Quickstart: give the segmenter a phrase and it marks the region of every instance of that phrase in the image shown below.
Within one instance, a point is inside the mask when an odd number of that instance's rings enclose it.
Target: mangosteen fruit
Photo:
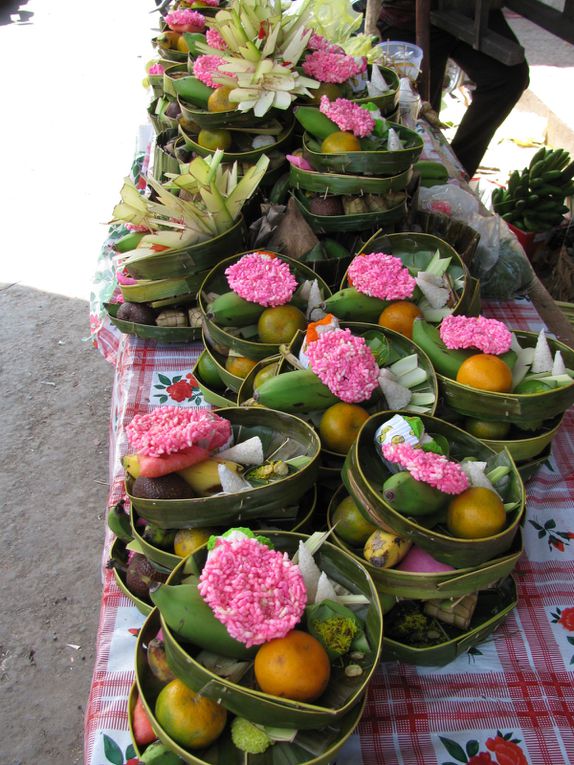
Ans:
[[[342,215],[344,211],[340,197],[334,196],[316,196],[311,199],[309,203],[309,208],[310,212],[316,215],[331,216]]]
[[[132,496],[145,499],[158,500],[167,500],[192,498],[195,496],[189,484],[181,477],[175,473],[171,473],[157,478],[152,478],[140,476],[135,480],[132,489]]]
[[[123,302],[119,308],[117,314],[117,318],[138,324],[155,325],[156,314],[154,310],[147,305],[139,303]]]

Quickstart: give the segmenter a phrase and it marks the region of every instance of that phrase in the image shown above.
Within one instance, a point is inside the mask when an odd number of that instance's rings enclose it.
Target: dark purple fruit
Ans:
[[[125,302],[120,305],[120,306],[117,312],[117,318],[139,324],[155,325],[156,312],[148,306],[144,304]]]

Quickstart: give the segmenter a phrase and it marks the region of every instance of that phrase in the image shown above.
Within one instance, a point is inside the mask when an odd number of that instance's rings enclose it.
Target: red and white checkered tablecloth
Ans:
[[[527,487],[528,501],[524,528],[525,554],[516,571],[520,605],[494,635],[444,668],[417,668],[393,662],[381,664],[369,688],[367,708],[358,729],[337,758],[338,765],[489,765],[569,765],[574,762],[574,505],[574,412],[570,411],[554,442],[551,457]],[[85,765],[134,765],[126,718],[127,695],[132,681],[135,639],[144,619],[117,590],[112,573],[104,570],[104,585],[97,644],[97,657],[85,722]],[[112,340],[106,335],[106,352],[116,360],[116,374],[111,413],[110,449],[111,505],[123,495],[122,472],[119,457],[126,452],[125,426],[135,414],[157,406],[160,395],[170,395],[169,403],[178,406],[205,405],[190,373],[201,347],[197,344],[184,346],[159,346],[123,336]],[[543,324],[528,299],[505,303],[488,303],[483,311],[515,328],[539,330]],[[103,561],[111,541],[107,535]]]

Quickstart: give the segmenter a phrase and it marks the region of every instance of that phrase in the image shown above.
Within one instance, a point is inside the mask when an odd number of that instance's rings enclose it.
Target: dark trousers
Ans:
[[[529,70],[526,61],[513,66],[508,66],[494,59],[438,28],[430,26],[430,93],[432,106],[438,112],[440,108],[442,87],[447,60],[451,57],[476,85],[470,104],[450,146],[471,178],[474,174],[496,130],[510,113],[529,83]],[[399,40],[415,42],[415,30],[390,26],[381,21],[379,28],[383,40]],[[509,40],[518,41],[499,9],[489,13],[488,27]]]

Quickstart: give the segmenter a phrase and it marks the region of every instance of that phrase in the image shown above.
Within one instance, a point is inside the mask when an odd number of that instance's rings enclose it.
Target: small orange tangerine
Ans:
[[[481,487],[471,487],[455,497],[449,504],[447,514],[447,528],[453,536],[464,539],[476,539],[488,537],[498,534],[506,526],[506,513],[502,501],[494,491]]]
[[[490,354],[476,354],[466,359],[461,365],[456,376],[456,381],[464,385],[491,392],[509,393],[512,388],[512,372],[507,364],[497,356]]]
[[[298,331],[306,328],[307,324],[305,316],[300,309],[292,305],[284,305],[266,308],[258,319],[258,332],[260,341],[264,343],[276,344],[289,343]]]
[[[341,402],[333,405],[324,411],[319,424],[319,431],[323,445],[328,449],[345,455],[355,440],[362,425],[369,417],[367,410],[358,405]]]
[[[325,138],[321,145],[321,153],[341,153],[357,151],[361,150],[359,139],[354,134],[343,131],[336,131]]]
[[[182,746],[189,749],[205,748],[220,736],[225,726],[227,717],[226,709],[219,704],[191,690],[182,681],[175,679],[167,684],[159,693],[155,707],[155,715],[158,722],[173,739]]]
[[[308,633],[294,629],[284,637],[274,639],[262,645],[255,656],[254,669],[257,682],[263,692],[276,696],[304,702],[312,702],[321,696],[327,687],[330,677],[331,667],[329,658],[321,643]]]
[[[422,312],[414,303],[407,301],[398,301],[388,304],[381,313],[378,320],[379,325],[395,331],[412,340],[412,335],[414,320],[423,316]]]
[[[245,357],[239,356],[229,355],[226,360],[225,365],[226,370],[231,374],[244,379],[250,371],[258,362]]]

